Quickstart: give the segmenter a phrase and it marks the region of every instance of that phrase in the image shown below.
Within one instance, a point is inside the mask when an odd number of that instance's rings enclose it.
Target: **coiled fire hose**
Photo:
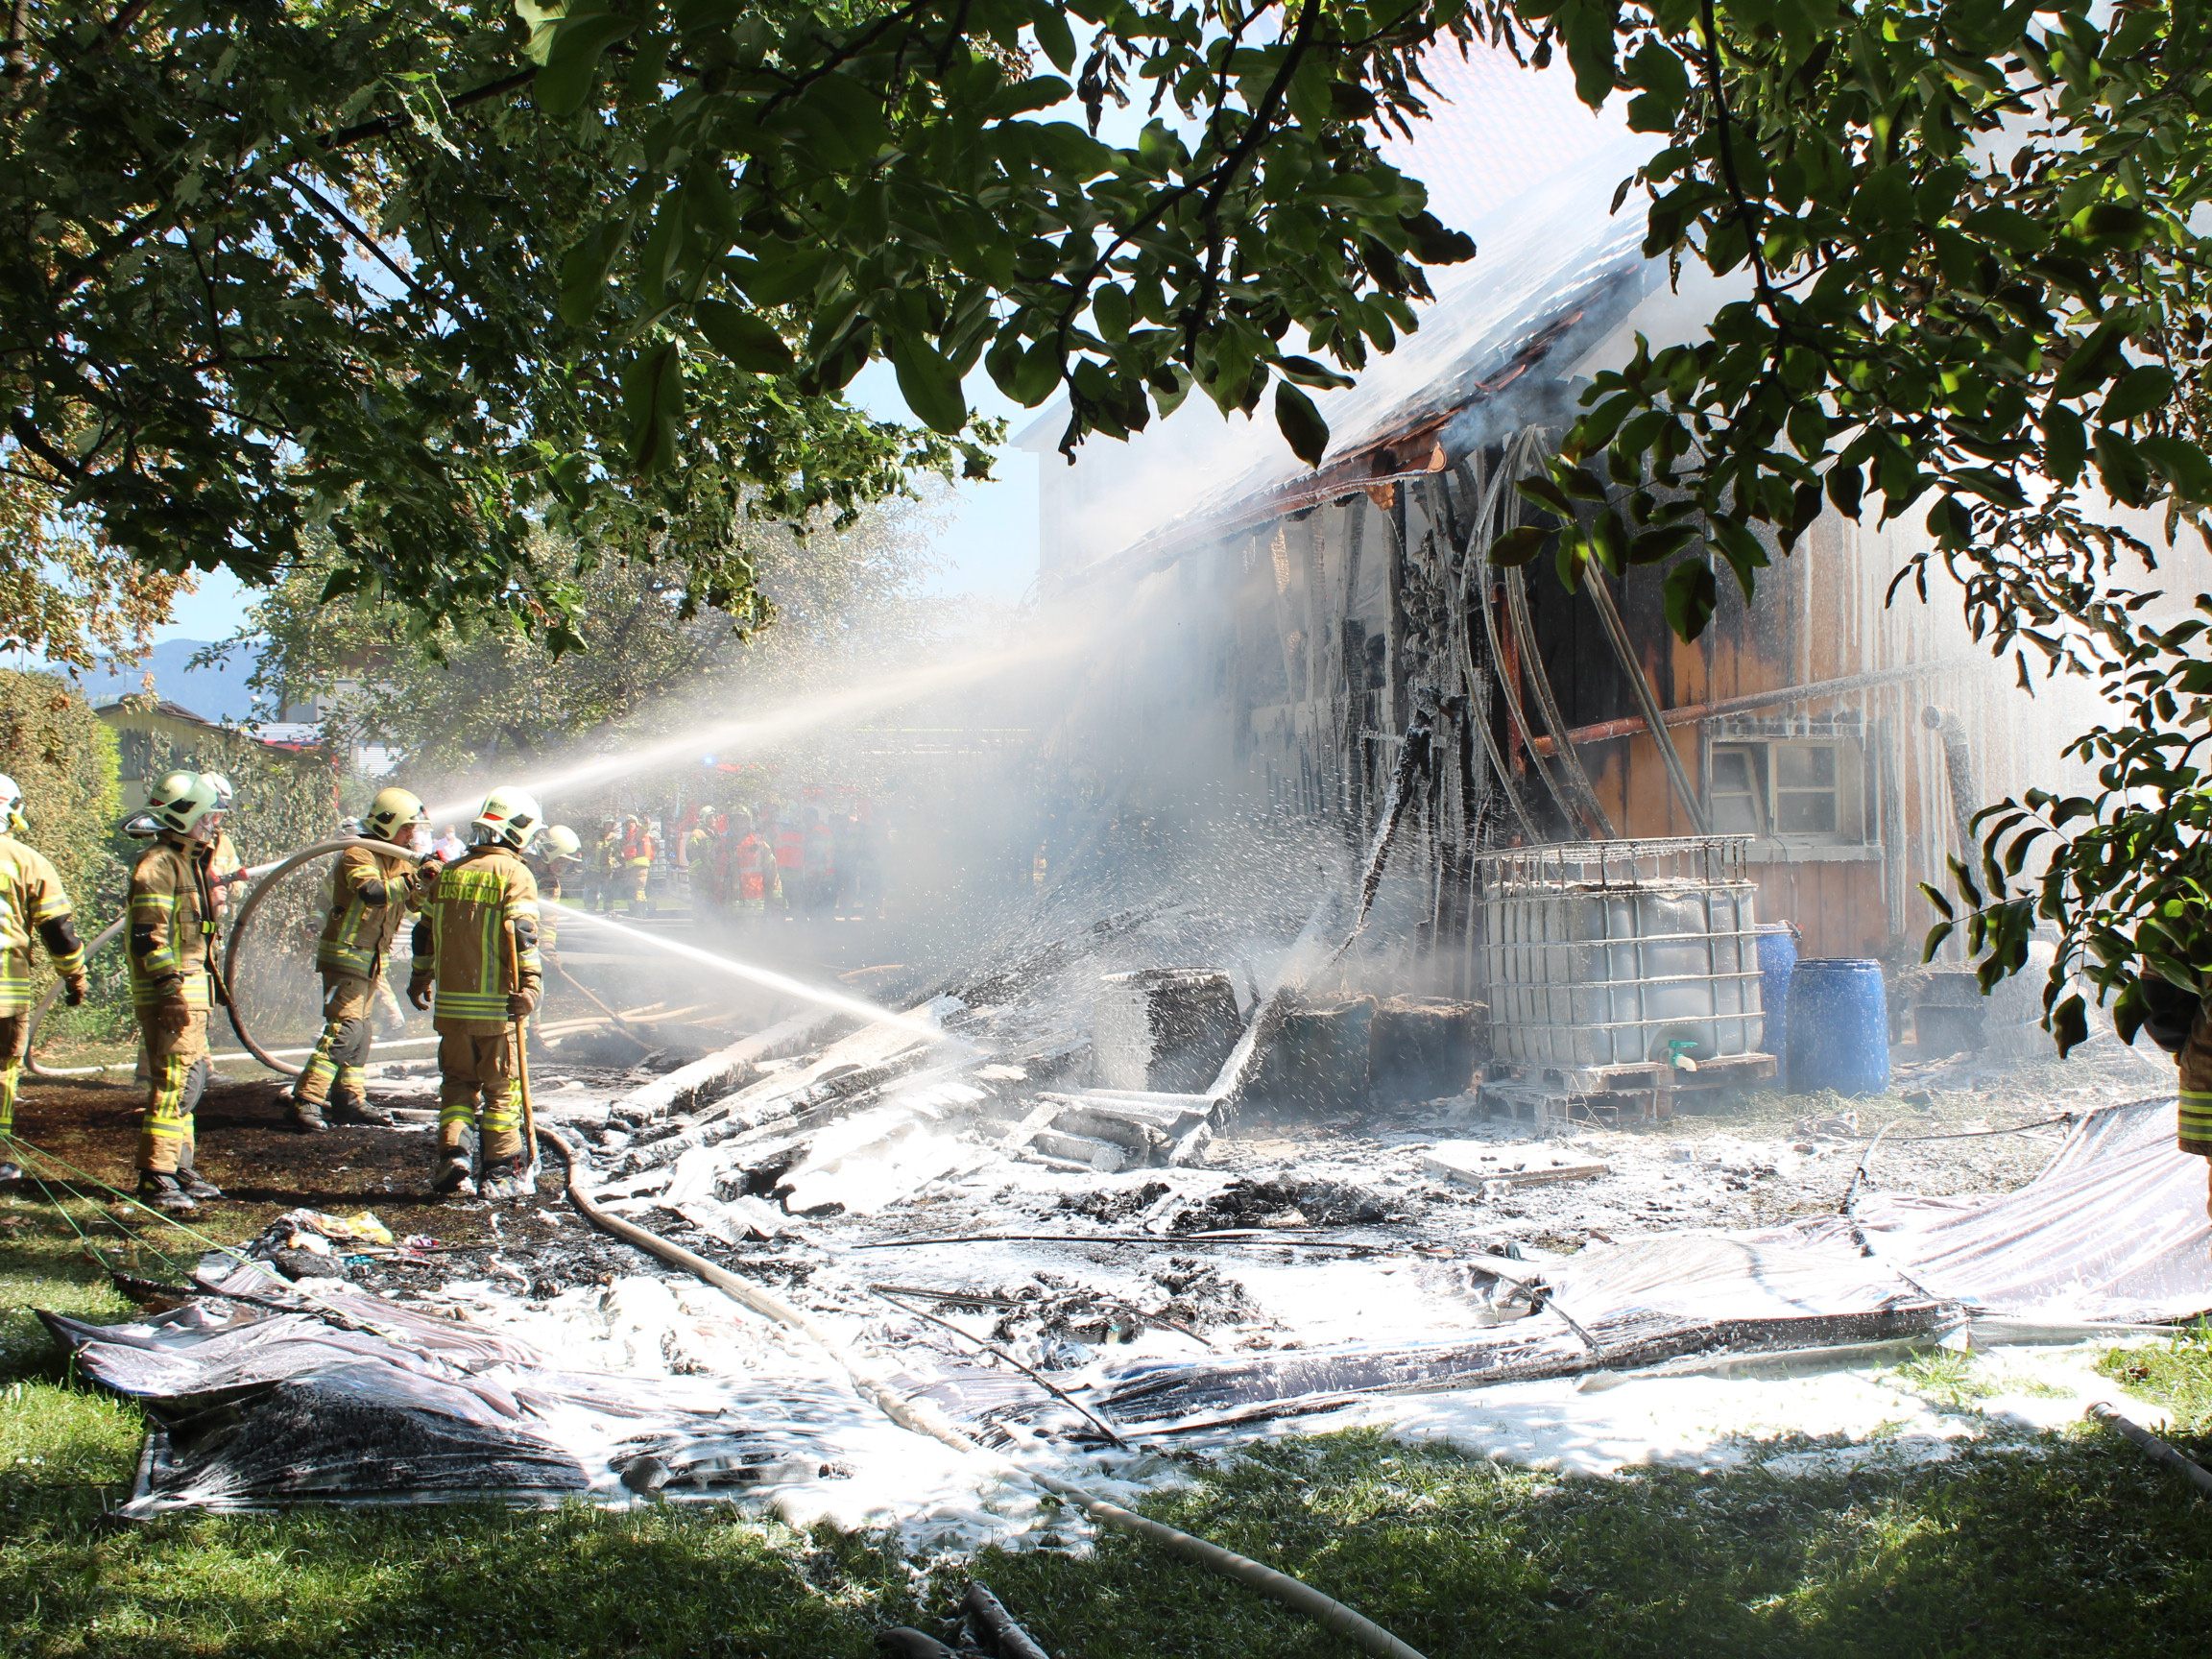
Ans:
[[[1250,1558],[1113,1503],[1073,1483],[1031,1468],[984,1448],[928,1406],[901,1394],[849,1345],[802,1310],[704,1258],[598,1206],[581,1185],[581,1155],[561,1136],[541,1123],[537,1133],[564,1161],[567,1200],[594,1226],[694,1275],[750,1310],[803,1335],[843,1367],[857,1390],[898,1425],[995,1465],[999,1473],[1025,1480],[1070,1503],[1103,1525],[1155,1542],[1174,1553],[1227,1575],[1320,1623],[1365,1652],[1385,1659],[1424,1659],[1418,1650],[1361,1614],[1307,1584]]]
[[[267,867],[241,903],[232,924],[224,960],[227,969],[237,962],[248,926],[265,896],[292,870],[315,858],[357,847],[420,862],[427,855],[386,841],[365,837],[341,837],[314,843]],[[301,1067],[283,1061],[267,1051],[252,1038],[241,1014],[232,978],[230,996],[226,999],[229,1022],[243,1047],[264,1066],[286,1076],[299,1076]]]
[[[287,873],[315,858],[357,847],[419,861],[427,855],[373,838],[338,837],[312,844],[274,862],[251,868],[243,873],[254,879],[235,916],[223,960],[226,968],[236,961],[247,926],[264,898]],[[234,993],[226,1000],[229,1022],[243,1047],[258,1062],[284,1076],[298,1076],[301,1068],[280,1059],[262,1047],[249,1031],[237,1004]],[[59,982],[49,987],[32,1012],[26,1045],[35,1050],[39,1026],[63,989]],[[126,914],[110,924],[84,946],[86,960],[121,935],[128,919]],[[25,1068],[34,1077],[56,1078],[32,1053],[26,1055]]]

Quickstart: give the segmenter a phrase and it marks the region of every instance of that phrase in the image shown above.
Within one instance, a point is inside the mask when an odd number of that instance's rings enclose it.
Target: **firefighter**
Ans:
[[[633,914],[642,916],[650,913],[649,891],[652,866],[658,852],[656,841],[646,822],[637,814],[624,818],[619,850],[621,881],[616,903],[626,906]]]
[[[579,836],[565,825],[551,825],[534,841],[531,854],[524,859],[538,884],[540,903],[539,949],[542,959],[550,959],[556,944],[557,927],[553,913],[546,907],[563,902],[565,881],[574,880],[584,868],[584,854]]]
[[[2181,1151],[2207,1159],[2207,1214],[2212,1216],[2212,998],[2183,991],[2157,974],[2144,974],[2140,981],[2143,1026],[2159,1046],[2176,1056],[2178,1066],[2177,1094],[2177,1144]]]
[[[472,1179],[466,1133],[477,1126],[481,1166],[475,1175],[479,1196],[493,1200],[524,1196],[519,1046],[541,993],[537,881],[522,857],[541,825],[538,802],[518,788],[493,789],[470,826],[470,845],[426,889],[414,933],[414,959],[408,994],[416,1008],[431,1010],[439,1037],[440,1094],[439,1165],[433,1187],[441,1195],[458,1191]]]
[[[590,866],[593,885],[592,905],[597,912],[606,913],[613,907],[620,871],[620,830],[613,820],[603,820],[592,848]]]
[[[750,813],[742,807],[733,814],[725,845],[726,887],[732,908],[745,925],[757,925],[782,897],[777,861],[771,845],[757,830]]]
[[[211,896],[219,917],[241,893],[248,881],[241,859],[226,828],[219,828],[211,844],[208,861]],[[218,810],[223,814],[226,821],[233,806],[234,789],[226,775],[204,771],[201,776],[215,792]]]
[[[27,1052],[31,1010],[35,1002],[31,975],[31,941],[35,932],[61,982],[68,1006],[82,1005],[87,990],[84,950],[75,931],[71,904],[53,863],[17,838],[28,829],[19,787],[12,779],[0,774],[0,1185],[21,1180],[24,1172],[8,1155],[13,1132],[13,1110],[22,1064]]]
[[[325,1026],[290,1093],[289,1114],[293,1126],[305,1133],[321,1132],[331,1122],[390,1126],[392,1116],[367,1100],[365,1068],[373,1038],[371,1016],[389,952],[408,914],[419,908],[419,897],[443,867],[434,854],[418,861],[364,847],[346,848],[333,868],[328,910],[316,949],[315,963],[323,980]],[[389,786],[378,792],[361,822],[362,835],[429,855],[433,838],[421,800],[403,788]]]
[[[773,802],[763,805],[759,817],[759,833],[772,850],[776,861],[781,907],[788,914],[803,890],[804,838],[797,821],[784,823]]]
[[[215,789],[195,772],[179,771],[156,780],[147,806],[157,828],[156,839],[135,860],[129,882],[127,952],[132,999],[149,1063],[149,1084],[137,1154],[139,1195],[154,1207],[173,1213],[186,1213],[222,1192],[195,1171],[194,1115],[208,1079],[206,1026],[212,997],[214,909],[208,862],[223,817]]]
[[[727,902],[727,890],[723,880],[724,848],[729,820],[710,806],[703,807],[683,844],[690,902],[696,924],[706,926]]]

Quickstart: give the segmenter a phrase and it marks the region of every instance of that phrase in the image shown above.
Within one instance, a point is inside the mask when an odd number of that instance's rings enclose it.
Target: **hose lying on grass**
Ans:
[[[2202,1490],[2212,1494],[2212,1472],[2188,1457],[2163,1439],[2101,1401],[2091,1405],[2084,1414],[2089,1418],[2115,1430],[2154,1460],[2176,1471]]]
[[[1386,1659],[1424,1659],[1420,1652],[1361,1614],[1299,1580],[1231,1551],[1119,1506],[1062,1479],[1025,1466],[984,1448],[925,1403],[907,1398],[879,1377],[861,1356],[802,1310],[704,1258],[598,1206],[584,1190],[580,1177],[582,1156],[563,1138],[541,1123],[538,1135],[562,1157],[566,1170],[566,1197],[596,1227],[694,1275],[754,1311],[806,1337],[836,1360],[860,1393],[899,1426],[992,1463],[1003,1474],[1020,1478],[1070,1503],[1103,1525],[1158,1543],[1174,1553],[1229,1576],[1320,1623],[1366,1652]]]

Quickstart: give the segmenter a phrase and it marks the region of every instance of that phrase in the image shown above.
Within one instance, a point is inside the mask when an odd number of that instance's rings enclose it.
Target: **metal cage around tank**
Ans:
[[[1720,1059],[1759,1052],[1764,1022],[1754,900],[1745,835],[1550,844],[1487,853],[1477,860],[1484,924],[1482,947],[1495,1058],[1517,1066],[1587,1069]]]

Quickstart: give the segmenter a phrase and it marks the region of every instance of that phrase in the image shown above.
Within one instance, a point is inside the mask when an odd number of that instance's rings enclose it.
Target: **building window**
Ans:
[[[1710,750],[1708,815],[1715,831],[1805,843],[1854,845],[1865,844],[1862,754],[1856,735],[1798,736],[1754,738],[1732,736],[1715,741]]]

